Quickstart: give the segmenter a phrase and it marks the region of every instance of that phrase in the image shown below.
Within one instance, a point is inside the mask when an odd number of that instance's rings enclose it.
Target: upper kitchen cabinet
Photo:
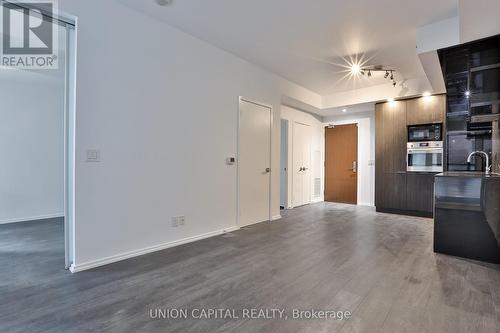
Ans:
[[[389,173],[406,172],[406,159],[407,127],[406,122],[407,106],[405,101],[393,101],[387,103],[377,104],[376,109],[377,136],[376,137],[377,153],[379,169],[385,173]]]
[[[446,118],[446,95],[435,95],[433,96],[429,96],[413,99],[407,101],[407,125],[413,125],[437,123],[444,123]]]

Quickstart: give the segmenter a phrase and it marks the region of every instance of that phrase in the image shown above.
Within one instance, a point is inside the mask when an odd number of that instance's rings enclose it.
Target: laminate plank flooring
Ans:
[[[432,249],[433,227],[431,219],[376,213],[373,208],[329,203],[319,203],[283,212],[283,220],[255,225],[232,233],[165,250],[76,274],[63,270],[63,225],[60,219],[21,223],[0,226],[0,332],[286,332],[500,332],[500,267],[433,253]],[[243,309],[284,309],[289,319],[220,319],[200,320],[189,317],[185,319],[151,319],[149,309],[180,309],[219,308],[234,309],[241,318]],[[293,309],[350,311],[353,316],[349,320],[326,319],[292,319]]]

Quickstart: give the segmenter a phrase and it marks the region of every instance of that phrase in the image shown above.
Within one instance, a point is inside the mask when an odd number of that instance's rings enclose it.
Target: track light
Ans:
[[[369,77],[373,77],[373,72],[381,72],[381,73],[385,72],[384,78],[386,79],[390,79],[392,82],[392,84],[395,88],[397,84],[394,73],[396,70],[388,68],[384,69],[381,65],[366,67],[362,67],[361,68],[359,64],[352,64],[351,67],[351,73],[352,75],[356,75],[360,74],[364,76],[365,74]]]

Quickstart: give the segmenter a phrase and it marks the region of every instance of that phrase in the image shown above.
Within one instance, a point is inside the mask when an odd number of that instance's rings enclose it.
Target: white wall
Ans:
[[[12,69],[0,69],[0,154],[1,158],[0,167],[0,223],[16,222],[55,217],[64,215],[64,83],[63,70],[48,76],[34,72]]]
[[[293,163],[292,158],[293,145],[292,138],[294,122],[296,122],[308,125],[312,127],[311,158],[311,164],[312,168],[311,173],[311,188],[312,202],[324,201],[324,125],[320,117],[283,105],[281,107],[281,118],[289,121],[288,142],[288,170],[292,170]],[[292,173],[288,171],[288,201],[287,208],[293,207],[292,198],[293,188],[292,177]],[[314,197],[314,186],[315,170],[319,169],[319,175],[315,176],[321,178],[321,189],[319,197]],[[315,151],[319,151],[321,157],[319,163],[315,163],[313,157]]]
[[[283,94],[319,107],[321,97],[245,61],[140,13],[131,10],[114,1],[81,0],[59,0],[61,11],[78,16],[77,94],[76,99],[76,159],[75,246],[74,271],[83,269],[219,232],[236,227],[236,167],[225,165],[225,157],[236,156],[238,99],[239,95],[273,106],[272,169],[278,171],[280,142],[280,103]],[[279,171],[272,174],[272,216],[279,216]],[[85,164],[85,150],[91,148],[100,149],[102,162]],[[171,228],[171,216],[186,215],[186,226]]]
[[[364,112],[348,113],[344,115],[324,118],[324,125],[358,124],[358,205],[374,206],[375,196],[375,109]]]

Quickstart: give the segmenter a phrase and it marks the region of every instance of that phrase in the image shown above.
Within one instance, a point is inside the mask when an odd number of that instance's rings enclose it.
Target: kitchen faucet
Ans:
[[[467,159],[467,163],[471,163],[471,160],[472,156],[477,155],[483,154],[486,158],[486,162],[485,171],[488,175],[489,174],[491,173],[491,167],[492,167],[489,163],[489,156],[486,152],[482,151],[475,151],[470,154]]]

